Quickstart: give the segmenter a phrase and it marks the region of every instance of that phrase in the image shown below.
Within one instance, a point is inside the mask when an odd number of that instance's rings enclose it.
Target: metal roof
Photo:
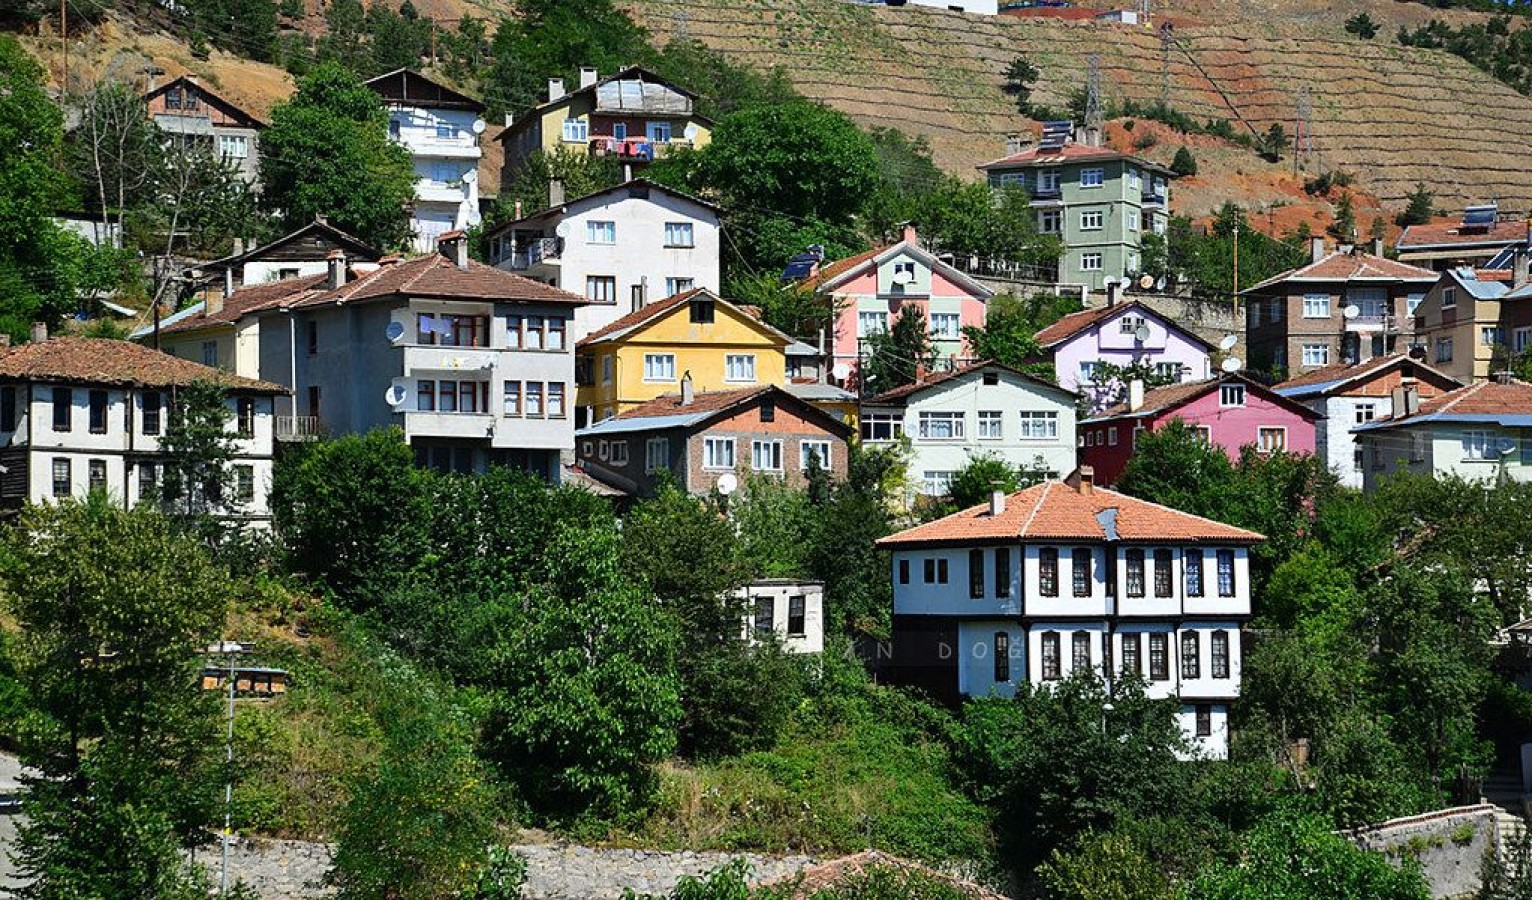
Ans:
[[[611,434],[627,433],[675,428],[688,427],[717,412],[717,409],[709,411],[682,415],[626,418],[611,418],[579,430],[576,434],[576,438],[605,436]]]

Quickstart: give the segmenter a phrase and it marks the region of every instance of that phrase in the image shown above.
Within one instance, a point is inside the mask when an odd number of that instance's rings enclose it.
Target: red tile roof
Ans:
[[[690,404],[683,405],[681,394],[677,393],[661,395],[617,415],[617,419],[648,418],[713,412],[729,408],[766,391],[774,390],[772,386],[766,385],[725,391],[696,392]]]
[[[1528,223],[1521,221],[1496,222],[1487,229],[1462,231],[1461,220],[1455,218],[1447,221],[1407,226],[1394,244],[1397,250],[1417,250],[1435,247],[1485,245],[1500,246],[1529,238]]]
[[[1035,338],[1039,345],[1048,346],[1065,340],[1096,324],[1118,309],[1114,306],[1082,310],[1068,314],[1036,333]]]
[[[12,381],[56,382],[96,385],[160,387],[165,388],[187,384],[200,380],[213,380],[232,390],[287,394],[288,389],[280,385],[233,375],[227,372],[173,356],[127,341],[78,337],[56,337],[43,342],[16,345],[0,354],[0,379]]]
[[[1130,160],[1144,168],[1175,177],[1168,168],[1145,159],[1106,147],[1098,147],[1068,141],[1061,149],[1045,151],[1035,145],[1019,152],[978,166],[980,170],[1002,168],[1055,165],[1062,162],[1079,163],[1102,161]]]
[[[813,290],[821,285],[857,268],[872,260],[890,247],[876,247],[862,253],[823,264],[815,275],[800,282],[799,288]]]
[[[1439,279],[1441,273],[1362,252],[1344,253],[1336,250],[1317,262],[1281,273],[1243,290],[1242,294],[1252,293],[1291,280],[1316,281],[1382,280],[1433,282]]]
[[[1398,353],[1376,357],[1354,364],[1336,364],[1315,369],[1296,376],[1273,386],[1273,391],[1334,382],[1348,382],[1381,372],[1395,365],[1409,363],[1413,368],[1432,373],[1448,380],[1456,380],[1420,361],[1413,359],[1406,354]]]
[[[1421,401],[1419,411],[1416,415],[1388,419],[1384,421],[1401,421],[1422,416],[1437,415],[1490,416],[1532,415],[1532,384],[1514,379],[1507,383],[1483,381]]]
[[[925,380],[891,389],[868,399],[862,402],[871,405],[877,405],[899,401],[915,393],[967,375],[982,369],[991,368],[1007,372],[1034,383],[1068,395],[1074,393],[1051,382],[1006,365],[987,360],[971,363],[952,370],[929,376]]]
[[[376,271],[359,277],[337,289],[317,294],[292,304],[293,308],[305,308],[341,303],[347,303],[400,295],[455,299],[498,301],[518,301],[575,305],[588,303],[586,299],[566,291],[471,260],[463,270],[441,254],[431,253],[402,262],[384,265]]]
[[[616,332],[625,330],[644,323],[674,309],[706,289],[694,288],[657,301],[630,312],[588,335],[577,343],[577,347],[596,342]]]
[[[975,542],[1079,540],[1104,541],[1108,536],[1101,513],[1114,509],[1117,540],[1136,542],[1200,541],[1234,543],[1255,543],[1265,539],[1260,534],[1152,503],[1097,486],[1086,491],[1061,481],[1048,481],[1008,495],[1003,513],[992,517],[988,502],[878,540],[877,545],[883,548],[913,548],[925,545],[961,545]]]
[[[1129,412],[1127,402],[1118,403],[1081,422],[1086,422],[1123,416],[1143,417],[1163,414],[1192,401],[1219,388],[1225,383],[1244,384],[1246,391],[1285,408],[1304,418],[1317,421],[1322,415],[1294,401],[1277,394],[1269,388],[1235,373],[1203,381],[1179,383],[1146,390],[1142,405],[1137,411]]]
[[[285,305],[297,298],[313,295],[322,291],[328,275],[321,274],[300,278],[293,278],[257,284],[243,288],[226,298],[220,310],[208,313],[205,304],[202,312],[162,326],[161,334],[169,334],[190,331],[212,326],[234,323],[247,314],[272,307]]]

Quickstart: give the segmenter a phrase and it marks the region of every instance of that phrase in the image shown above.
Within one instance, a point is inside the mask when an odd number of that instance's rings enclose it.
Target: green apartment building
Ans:
[[[1066,248],[1056,278],[1062,284],[1083,284],[1094,290],[1104,290],[1104,278],[1137,277],[1141,273],[1142,237],[1145,232],[1165,233],[1169,220],[1169,182],[1177,176],[1165,166],[1107,148],[1065,141],[1052,147],[1046,142],[979,167],[992,187],[1020,186],[1030,193],[1040,232],[1060,236]]]

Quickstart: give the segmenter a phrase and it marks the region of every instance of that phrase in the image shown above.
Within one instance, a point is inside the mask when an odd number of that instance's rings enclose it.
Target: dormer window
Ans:
[[[1241,384],[1225,384],[1220,387],[1220,405],[1224,407],[1241,407],[1245,405],[1245,386]]]
[[[693,324],[712,324],[715,319],[715,304],[711,299],[702,298],[689,301],[689,321]]]

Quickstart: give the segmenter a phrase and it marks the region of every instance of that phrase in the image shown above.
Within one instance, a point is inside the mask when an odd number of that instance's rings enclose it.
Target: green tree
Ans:
[[[1425,224],[1431,220],[1434,212],[1434,196],[1423,183],[1417,183],[1416,188],[1407,195],[1407,206],[1396,219],[1396,223],[1402,227]]]
[[[1352,196],[1349,192],[1345,192],[1341,197],[1335,208],[1335,218],[1326,230],[1331,236],[1341,241],[1354,242],[1357,237],[1357,227]]]
[[[1041,472],[1016,465],[996,454],[984,453],[971,456],[952,476],[950,488],[951,499],[958,509],[965,509],[988,501],[994,490],[1001,490],[1009,495],[1024,486],[1040,482],[1045,475]]]
[[[1119,832],[1088,832],[1069,850],[1056,849],[1037,871],[1055,900],[1171,900],[1176,896],[1165,873],[1133,835]]]
[[[492,62],[483,82],[491,116],[509,112],[518,114],[547,98],[543,93],[547,77],[563,77],[566,85],[575,85],[578,67],[593,66],[605,75],[627,65],[652,62],[656,54],[649,45],[647,34],[609,0],[588,0],[577,5],[554,0],[526,0],[517,5],[517,17],[502,19],[491,45]]]
[[[199,874],[181,857],[181,849],[206,841],[215,797],[216,706],[198,689],[199,653],[217,634],[228,593],[226,579],[197,544],[175,537],[158,512],[146,507],[122,511],[98,493],[88,500],[26,509],[6,537],[10,611],[22,629],[16,662],[31,708],[20,756],[38,775],[26,779],[27,820],[21,826],[16,851],[27,885],[19,895],[27,898],[120,897],[188,898],[207,896]]]
[[[1339,897],[1372,898],[1376,900],[1423,900],[1430,895],[1416,860],[1407,856],[1398,869],[1380,854],[1362,850],[1332,832],[1321,819],[1288,815],[1271,818],[1260,825],[1247,838],[1240,860],[1218,864],[1198,874],[1185,890],[1187,900],[1316,900]]]
[[[1183,145],[1177,149],[1170,166],[1171,170],[1176,174],[1182,176],[1196,176],[1198,169],[1196,159],[1188,148]]]
[[[1001,294],[992,298],[987,305],[985,326],[965,326],[963,332],[975,357],[984,360],[991,360],[1011,367],[1035,372],[1041,369],[1051,370],[1051,366],[1039,365],[1038,360],[1042,354],[1034,336],[1038,329],[1033,315],[1024,302],[1013,294]]]
[[[229,490],[233,475],[230,465],[235,453],[236,434],[227,427],[233,414],[228,405],[224,387],[213,381],[195,381],[172,390],[168,420],[160,440],[162,454],[160,490],[161,505],[173,520],[183,527],[198,530],[206,537],[213,538],[214,516],[237,505]]]
[[[1260,141],[1260,150],[1262,157],[1271,162],[1280,160],[1288,145],[1289,137],[1280,123],[1273,123],[1270,128],[1262,137]]]
[[[1345,21],[1344,27],[1346,32],[1357,36],[1365,40],[1372,40],[1380,30],[1378,25],[1365,10]]]
[[[1509,846],[1498,852],[1486,853],[1481,866],[1481,886],[1474,900],[1519,900],[1532,895],[1532,832],[1523,829],[1519,836],[1507,840]]]
[[[1035,84],[1041,75],[1040,71],[1023,56],[1017,56],[1008,64],[1002,84],[1002,92],[1013,98],[1018,112],[1022,117],[1029,117],[1032,113],[1031,95]]]
[[[873,331],[864,340],[859,375],[863,396],[871,396],[914,383],[934,366],[937,358],[936,349],[928,332],[924,312],[917,306],[910,304],[901,307],[889,331]]]
[[[496,221],[511,221],[516,206],[519,202],[524,216],[549,208],[550,202],[549,184],[555,180],[561,181],[566,199],[573,199],[617,185],[622,181],[622,168],[615,156],[598,156],[570,150],[560,145],[552,152],[535,150],[514,174],[509,191],[497,200]]]
[[[400,247],[409,236],[409,205],[413,199],[415,179],[409,151],[387,138],[388,115],[379,95],[363,85],[356,75],[335,65],[322,65],[300,81],[296,94],[272,110],[270,127],[263,132],[260,164],[263,205],[280,218],[283,228],[294,229],[312,221],[317,214],[326,214],[332,224],[377,247]]]

